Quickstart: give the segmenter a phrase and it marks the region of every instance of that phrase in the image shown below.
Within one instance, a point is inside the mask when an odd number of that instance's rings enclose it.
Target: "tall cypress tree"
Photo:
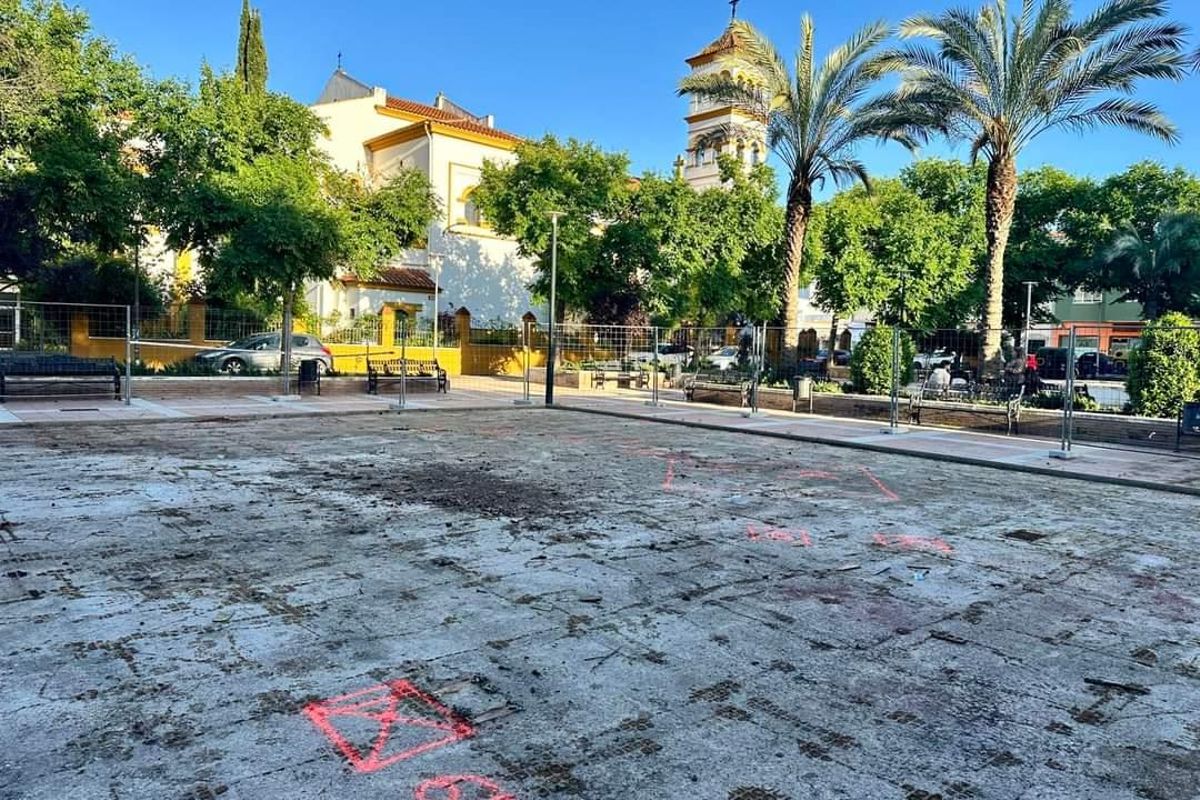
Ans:
[[[244,0],[241,14],[236,71],[246,92],[260,93],[265,92],[268,72],[266,52],[262,34],[261,12],[251,9],[249,0]]]

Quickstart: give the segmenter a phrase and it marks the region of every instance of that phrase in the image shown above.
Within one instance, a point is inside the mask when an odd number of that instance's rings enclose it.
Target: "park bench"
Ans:
[[[122,398],[121,374],[115,358],[84,358],[61,354],[14,354],[0,354],[0,402],[17,397],[34,397],[39,398],[65,396],[107,397],[110,393],[116,401]]]
[[[436,393],[448,393],[449,381],[446,371],[440,367],[436,360],[424,360],[391,358],[389,359],[367,359],[367,393],[375,395],[379,394],[380,385],[399,384],[402,379],[407,383],[416,382],[427,382],[436,384]]]
[[[685,380],[684,387],[685,398],[689,402],[695,402],[697,391],[720,393],[736,393],[739,397],[740,407],[747,407],[750,403],[750,395],[753,384],[753,377],[737,370],[699,369]]]
[[[1007,435],[1019,434],[1019,428],[1022,406],[1025,399],[1025,382],[1011,378],[999,381],[980,383],[953,382],[950,386],[939,389],[930,388],[928,375],[917,389],[909,393],[909,424],[920,425],[922,411],[926,401],[938,401],[948,403],[982,403],[1004,407]]]
[[[1180,452],[1183,439],[1189,437],[1200,437],[1200,402],[1188,402],[1183,405],[1178,420],[1176,443],[1175,448],[1176,452]]]
[[[596,389],[602,389],[610,382],[614,382],[618,388],[646,389],[649,385],[649,373],[634,362],[605,362],[593,365],[591,369],[591,388]]]

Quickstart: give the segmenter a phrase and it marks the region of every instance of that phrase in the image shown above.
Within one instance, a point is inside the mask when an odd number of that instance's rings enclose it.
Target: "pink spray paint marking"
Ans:
[[[675,462],[675,458],[668,458],[667,461],[666,474],[661,488],[665,491],[670,491],[672,488],[675,475],[674,470]]]
[[[302,711],[358,772],[371,773],[396,763],[473,736],[475,732],[471,725],[430,695],[422,691],[406,680],[395,680],[353,693],[309,704]],[[369,750],[365,751],[351,743],[337,726],[337,718],[365,719],[375,722],[378,728]],[[394,734],[403,728],[408,740],[406,747],[389,746]]]
[[[812,547],[811,537],[807,530],[794,530],[775,528],[760,528],[752,523],[747,525],[747,537],[751,542],[770,541],[798,544],[804,547]]]
[[[866,467],[862,465],[861,470],[871,481],[887,499],[894,501],[899,501],[900,497],[890,489]]]
[[[414,800],[516,800],[515,796],[506,792],[496,783],[486,778],[472,775],[451,775],[437,777],[423,782],[414,790]]]
[[[909,535],[894,535],[879,533],[874,533],[873,540],[876,545],[886,548],[915,551],[935,552],[948,555],[954,552],[954,548],[939,537],[925,537]]]

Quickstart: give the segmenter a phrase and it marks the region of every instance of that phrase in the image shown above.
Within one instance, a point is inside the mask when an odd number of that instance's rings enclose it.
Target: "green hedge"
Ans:
[[[892,387],[893,349],[893,328],[881,325],[867,330],[852,352],[850,363],[852,380],[855,391],[866,394],[890,395]],[[902,331],[900,337],[901,348],[899,385],[903,387],[912,380],[915,346],[910,336]]]
[[[1200,399],[1200,331],[1185,314],[1169,313],[1148,324],[1143,332],[1141,344],[1130,353],[1126,384],[1134,413],[1145,416],[1171,418],[1178,416],[1184,402]]]

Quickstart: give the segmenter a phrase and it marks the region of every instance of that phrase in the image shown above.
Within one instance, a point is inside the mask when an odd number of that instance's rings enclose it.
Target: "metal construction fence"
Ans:
[[[668,399],[794,411],[878,421],[894,431],[913,426],[939,426],[1047,439],[1068,458],[1076,442],[1174,450],[1178,441],[1188,453],[1188,421],[1200,402],[1200,364],[1181,341],[1144,361],[1161,372],[1179,372],[1159,379],[1155,391],[1169,396],[1137,402],[1131,394],[1131,368],[1143,343],[1141,323],[1057,325],[995,331],[872,327],[842,329],[829,349],[830,332],[749,325],[718,328],[669,328],[561,324],[555,330],[555,401],[561,404],[584,403],[606,393],[653,402]],[[1194,341],[1200,349],[1200,326],[1166,331],[1171,340]],[[533,383],[544,384],[545,370],[533,370]],[[536,362],[548,356],[540,350]]]
[[[1196,452],[1200,435],[1200,326],[1148,327],[1136,322],[1043,325],[1028,329],[994,331],[843,326],[836,332],[763,326],[675,327],[558,324],[552,334],[533,318],[475,326],[465,310],[441,320],[435,337],[432,322],[386,311],[349,320],[299,320],[290,334],[294,360],[283,371],[279,323],[246,311],[188,305],[150,314],[128,306],[0,300],[0,400],[88,392],[128,399],[151,378],[280,377],[279,389],[290,390],[301,362],[315,363],[322,375],[339,377],[344,392],[380,386],[415,405],[421,392],[466,391],[481,402],[574,404],[610,397],[657,403],[668,400],[782,410],[877,421],[895,430],[909,426],[938,426],[1052,439],[1060,452],[1070,454],[1075,441]]]

